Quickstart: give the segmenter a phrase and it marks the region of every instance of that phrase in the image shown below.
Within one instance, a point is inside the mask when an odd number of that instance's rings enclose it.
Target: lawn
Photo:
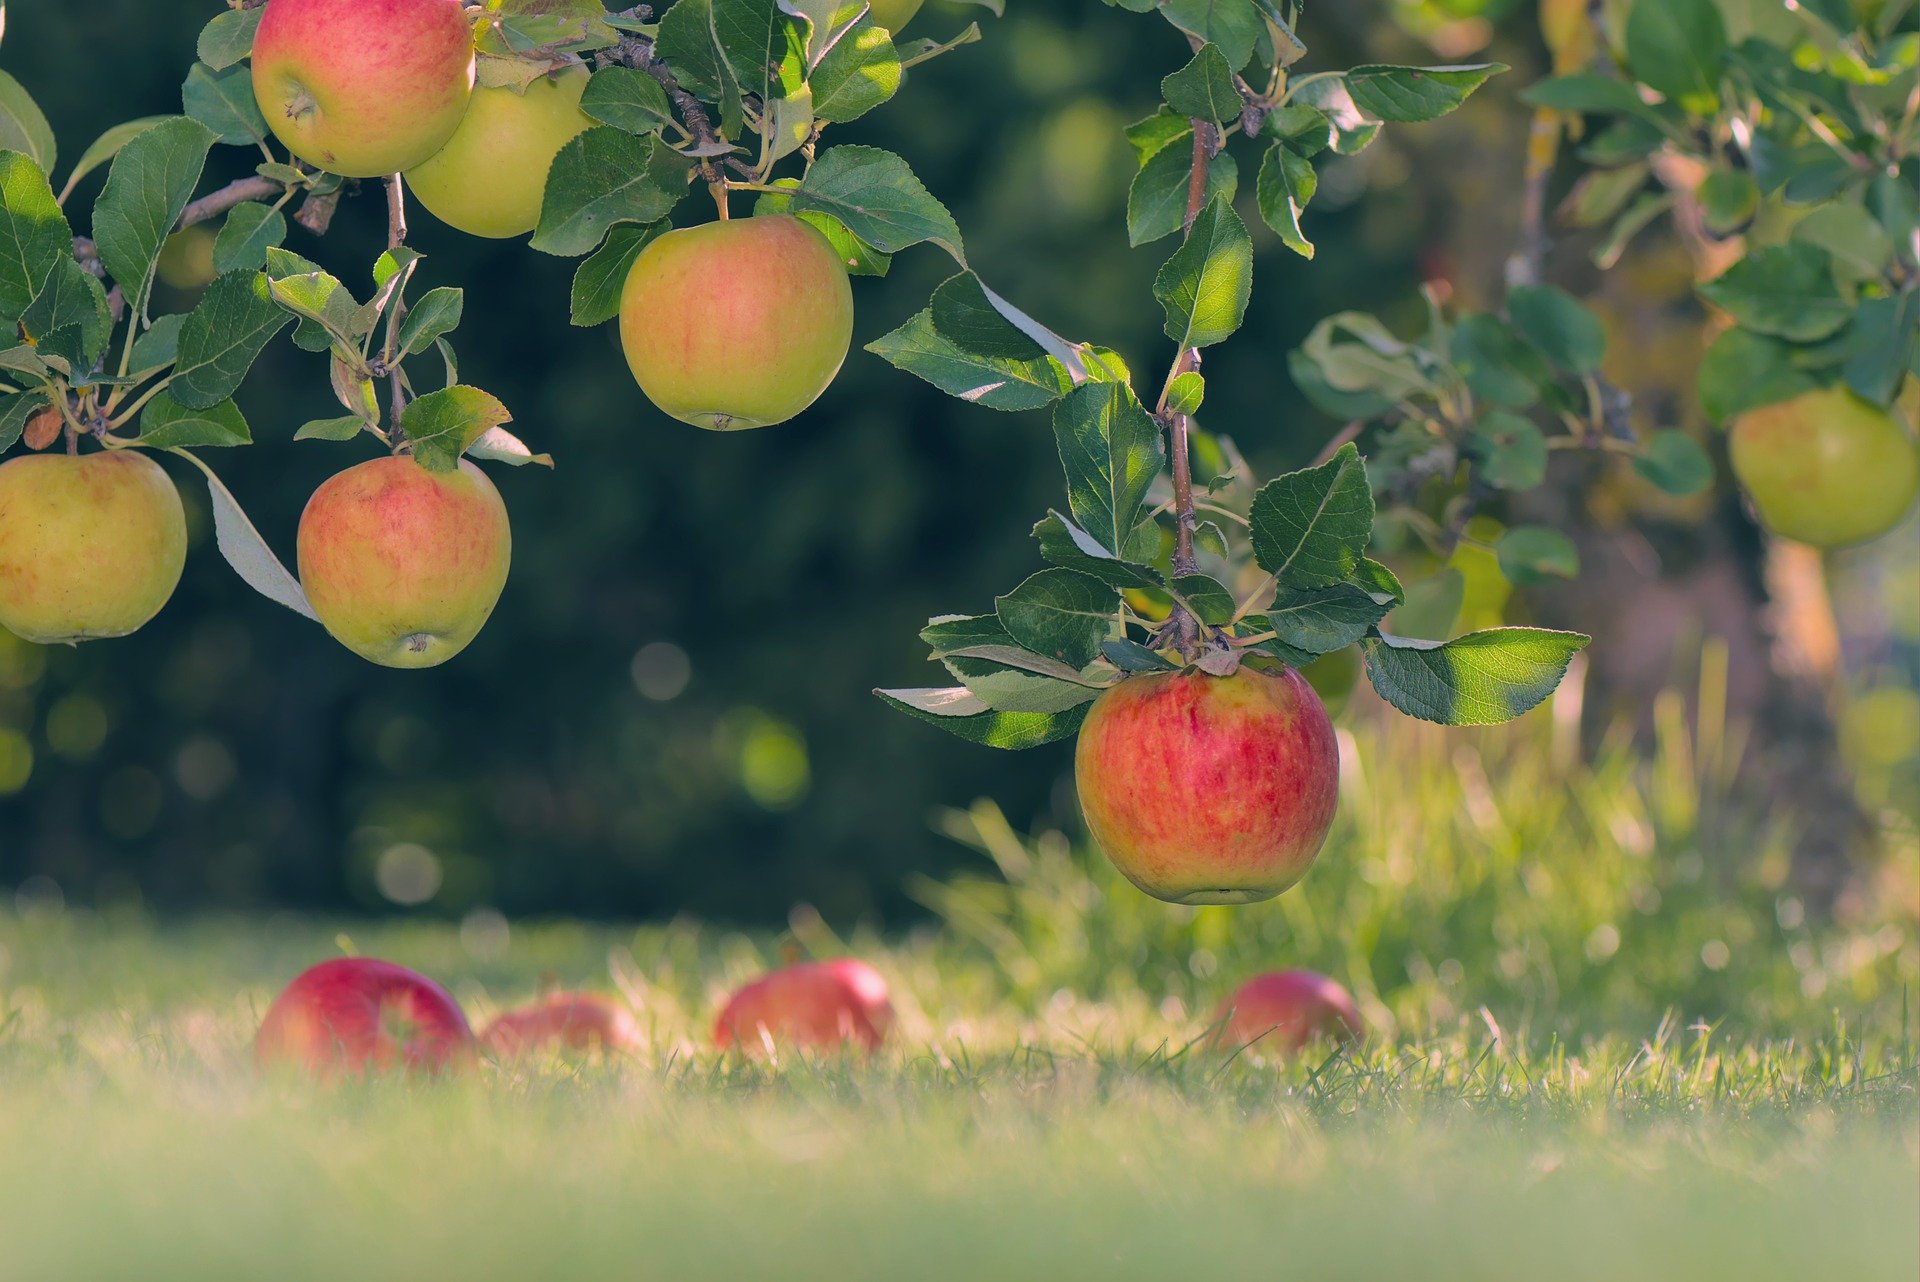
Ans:
[[[1831,915],[1807,907],[1787,880],[1791,830],[1739,812],[1715,734],[1670,715],[1650,758],[1616,745],[1583,762],[1544,713],[1504,732],[1351,731],[1340,826],[1309,881],[1274,904],[1248,909],[1170,909],[1142,898],[1061,833],[1018,834],[987,804],[935,820],[982,855],[977,874],[916,887],[935,923],[901,935],[840,937],[803,908],[778,938],[677,921],[635,929],[567,922],[326,922],[292,917],[158,922],[135,910],[65,910],[31,899],[0,915],[0,1278],[1161,1278],[1177,1276],[1470,1279],[1900,1279],[1920,1276],[1920,1125],[1913,1016],[1920,1007],[1912,824],[1888,814],[1884,857]],[[633,1059],[487,1064],[454,1081],[376,1081],[331,1090],[260,1081],[248,1055],[259,1012],[293,973],[344,948],[414,966],[445,981],[476,1020],[553,982],[623,993],[637,1007],[649,1045]],[[714,1055],[704,1037],[717,996],[784,954],[845,951],[873,959],[894,986],[899,1036],[874,1059],[753,1063]],[[1213,1004],[1240,975],[1291,964],[1326,970],[1351,985],[1377,1032],[1358,1050],[1322,1046],[1286,1067],[1224,1059],[1197,1046]]]

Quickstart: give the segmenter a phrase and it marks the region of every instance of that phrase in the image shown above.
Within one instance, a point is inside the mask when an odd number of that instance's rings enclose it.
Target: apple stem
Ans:
[[[730,220],[730,216],[728,196],[731,184],[722,176],[719,180],[709,183],[709,190],[717,206],[719,221],[725,222]]]
[[[400,360],[393,349],[394,340],[407,313],[403,286],[396,289],[390,307],[391,313],[388,328],[388,348],[385,353],[390,393],[389,433],[394,454],[402,453],[407,438],[401,428],[401,418],[407,405]],[[397,172],[387,177],[389,223],[388,250],[399,249],[404,243],[408,233],[402,177]]]

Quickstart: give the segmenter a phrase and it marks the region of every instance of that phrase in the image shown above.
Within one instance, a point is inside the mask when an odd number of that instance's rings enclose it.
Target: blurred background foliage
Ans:
[[[566,323],[572,262],[456,234],[420,212],[414,226],[427,283],[467,288],[462,366],[509,405],[523,440],[556,456],[559,471],[495,472],[515,522],[515,566],[499,610],[470,651],[429,674],[375,669],[241,585],[213,551],[203,489],[182,475],[195,545],[179,594],[135,640],[62,650],[0,639],[0,882],[30,904],[397,912],[783,921],[803,901],[832,922],[906,922],[954,902],[935,889],[973,857],[942,832],[941,810],[990,796],[1019,829],[1077,831],[1069,744],[1016,755],[982,751],[886,711],[868,689],[931,681],[914,634],[931,613],[972,605],[1040,564],[1026,532],[1060,487],[1045,417],[971,410],[858,349],[914,313],[951,266],[931,249],[902,255],[887,279],[856,281],[856,348],[834,388],[794,424],[717,436],[666,420],[632,386],[611,327],[583,332]],[[944,37],[980,16],[987,39],[921,67],[888,107],[836,132],[900,152],[954,212],[983,271],[1011,300],[1064,333],[1116,347],[1141,371],[1171,358],[1149,290],[1161,254],[1127,249],[1123,211],[1132,162],[1121,128],[1155,108],[1159,78],[1187,57],[1171,27],[1086,0],[1016,0],[1006,18],[934,0],[910,32]],[[1514,96],[1546,68],[1532,5],[1509,0],[1373,0],[1309,5],[1303,28],[1315,66],[1498,60],[1515,66],[1455,114],[1327,166],[1309,221],[1319,257],[1300,261],[1254,219],[1257,286],[1245,330],[1209,358],[1206,427],[1232,436],[1262,475],[1306,462],[1338,426],[1305,405],[1286,378],[1284,356],[1329,311],[1367,309],[1407,332],[1420,322],[1423,279],[1466,306],[1492,306],[1515,231],[1527,111]],[[207,3],[17,5],[0,58],[43,105],[69,158],[111,123],[174,110]],[[1865,809],[1910,835],[1920,768],[1920,568],[1909,529],[1839,562],[1835,585],[1855,686],[1840,723]],[[238,397],[262,446],[211,459],[284,557],[306,495],[365,448],[287,440],[331,403],[322,361],[277,342]],[[1704,326],[1684,251],[1650,236],[1603,285],[1619,375],[1665,423],[1698,423],[1685,407]],[[353,282],[385,234],[380,200],[349,199],[324,241],[297,231],[288,245]],[[1461,630],[1509,617],[1572,624],[1551,601],[1511,600],[1494,567],[1462,565],[1470,581]],[[1686,523],[1698,512],[1605,478],[1590,490],[1589,519]],[[210,276],[210,230],[177,237],[162,273],[178,307]],[[1653,647],[1655,673],[1693,688],[1704,640],[1678,624]],[[1553,278],[1584,296],[1602,287],[1577,241],[1553,259]],[[247,156],[223,148],[208,180],[244,173]],[[1589,745],[1603,739],[1617,709],[1587,709]],[[1603,633],[1593,662],[1635,651]],[[1656,734],[1647,701],[1625,723]]]

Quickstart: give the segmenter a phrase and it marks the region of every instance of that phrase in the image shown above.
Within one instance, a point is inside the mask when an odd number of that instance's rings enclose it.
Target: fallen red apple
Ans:
[[[778,969],[738,990],[727,1002],[716,1022],[712,1038],[721,1049],[737,1046],[746,1053],[761,1052],[772,1046],[803,1046],[831,1050],[851,1041],[867,1051],[879,1046],[894,1022],[886,982],[869,964],[853,959],[839,959]]]
[[[1343,1040],[1360,1037],[1366,1027],[1350,994],[1340,983],[1308,969],[1264,973],[1242,984],[1216,1011],[1208,1042],[1218,1050],[1241,1051],[1256,1058],[1279,1058],[1295,1054],[1316,1038]]]
[[[1142,891],[1169,902],[1192,904],[1248,903],[1271,898],[1295,884],[1311,866],[1331,826],[1338,797],[1339,755],[1333,728],[1324,707],[1306,680],[1291,668],[1269,674],[1244,667],[1230,677],[1171,673],[1129,678],[1098,696],[1080,731],[1074,767],[1080,802],[1090,833],[1120,871]]]
[[[597,994],[582,992],[558,992],[501,1014],[488,1025],[481,1037],[482,1047],[497,1058],[514,1058],[549,1050],[634,1052],[641,1048],[641,1039],[631,1012],[625,1006]]]
[[[396,1069],[441,1071],[465,1061],[473,1055],[476,1043],[461,1008],[440,985],[404,967],[373,959],[341,958],[317,964],[293,980],[270,1007],[255,1040],[255,1063],[263,1070],[292,1066],[320,1077],[357,1076]]]

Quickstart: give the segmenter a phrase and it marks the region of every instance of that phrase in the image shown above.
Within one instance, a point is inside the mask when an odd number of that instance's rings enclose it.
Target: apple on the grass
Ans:
[[[511,536],[506,509],[495,487],[478,468],[463,458],[452,472],[431,472],[404,456],[386,456],[357,465],[325,481],[309,500],[301,519],[297,539],[298,575],[315,614],[333,636],[360,656],[388,667],[417,668],[438,665],[458,653],[479,633],[502,593],[510,562]]]
[[[1243,667],[1229,677],[1166,672],[1130,678],[1100,694],[1080,730],[1074,767],[1079,799],[1090,833],[1119,870],[1141,890],[1165,901],[1186,904],[1248,903],[1271,898],[1295,884],[1308,870],[1323,844],[1335,814],[1339,780],[1338,746],[1328,714],[1308,682],[1290,667],[1273,674]]]
[[[469,234],[491,238],[515,237],[534,231],[542,208],[546,182],[555,157],[569,141],[596,123],[578,108],[591,73],[582,65],[537,78],[522,91],[510,86],[483,86],[475,89],[464,119],[444,147],[405,174],[406,182],[420,204],[442,221]]]
[[[736,430],[780,423],[808,408],[831,383],[849,351],[854,316],[847,269],[824,233],[794,215],[770,215],[715,222],[669,231],[647,244],[631,267],[620,305],[620,340],[637,383],[653,403],[672,417],[712,430]]]
[[[1315,1039],[1348,1040],[1362,1036],[1366,1027],[1349,992],[1336,981],[1308,969],[1265,973],[1243,983],[1216,1011],[1208,1040],[1217,1049],[1246,1053],[1254,1058],[1279,1058],[1294,1055]]]
[[[633,1015],[625,1006],[595,993],[566,991],[554,993],[501,1014],[488,1025],[480,1037],[483,1048],[498,1059],[511,1059],[554,1049],[573,1051],[634,1052],[641,1048],[641,1039]]]
[[[720,1049],[736,1047],[749,1054],[800,1046],[831,1051],[850,1042],[869,1051],[879,1046],[892,1026],[894,1016],[885,980],[872,966],[854,959],[838,959],[777,969],[738,990],[725,1005],[714,1024],[713,1040]]]
[[[0,624],[25,640],[46,644],[123,636],[147,623],[171,597],[183,571],[187,541],[183,504],[172,481],[153,460],[132,449],[79,455],[43,454],[18,457],[0,465]]]
[[[1861,543],[1888,532],[1901,521],[1920,492],[1920,450],[1908,429],[1884,410],[1841,385],[1804,392],[1792,398],[1744,412],[1730,428],[1729,451],[1733,470],[1768,528],[1786,538],[1827,550]]]
[[[294,155],[329,172],[356,179],[383,176],[413,168],[442,148],[459,127],[475,83],[474,30],[460,0],[267,0],[252,49],[252,87],[268,127]]]
[[[466,1062],[475,1052],[475,1039],[458,1004],[442,987],[416,972],[388,962],[358,958],[340,958],[317,964],[294,979],[269,1008],[255,1040],[255,1063],[263,1072],[288,1067],[320,1077],[357,1076],[400,1069],[439,1072]]]

